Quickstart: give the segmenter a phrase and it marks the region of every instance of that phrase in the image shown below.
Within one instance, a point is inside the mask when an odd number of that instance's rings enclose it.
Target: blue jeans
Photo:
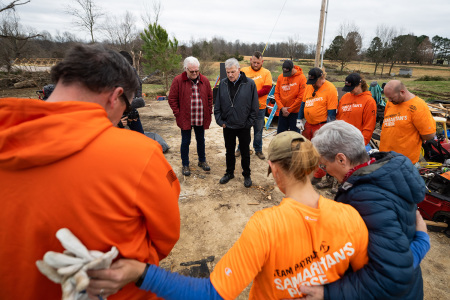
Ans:
[[[189,166],[189,147],[191,140],[191,130],[181,130],[182,140],[180,148],[182,163],[183,166]],[[206,162],[205,151],[205,145],[204,130],[203,126],[191,126],[194,130],[197,144],[197,152],[200,162]]]
[[[278,134],[285,131],[292,130],[290,131],[300,132],[296,125],[298,113],[291,113],[286,117],[282,116],[281,110],[278,118],[278,122],[277,133]]]
[[[257,116],[257,120],[256,120],[254,125],[253,126],[254,132],[253,147],[255,150],[255,152],[262,152],[263,141],[262,140],[262,134],[265,123],[265,113],[266,109],[260,109]],[[240,148],[238,144],[237,150],[240,151]]]

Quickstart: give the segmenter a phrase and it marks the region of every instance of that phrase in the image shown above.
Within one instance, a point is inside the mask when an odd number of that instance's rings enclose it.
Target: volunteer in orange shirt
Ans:
[[[338,106],[336,119],[341,120],[353,125],[360,130],[364,137],[364,141],[365,145],[368,145],[376,125],[376,114],[377,108],[375,100],[374,100],[366,82],[358,73],[352,73],[345,78],[345,85],[342,90],[349,93],[344,94],[340,100]]]
[[[289,130],[299,132],[299,130],[296,126],[296,120],[304,94],[306,86],[306,78],[302,70],[299,66],[295,66],[291,60],[285,60],[282,67],[283,74],[280,74],[277,80],[274,96],[278,107],[280,110],[278,121],[277,134]]]
[[[257,119],[253,125],[254,133],[253,146],[255,150],[255,155],[261,159],[265,159],[262,149],[263,143],[262,134],[265,122],[264,117],[265,119],[266,103],[267,97],[272,87],[272,76],[270,71],[262,66],[264,61],[262,54],[258,51],[256,51],[251,58],[250,61],[251,66],[242,68],[241,71],[244,72],[247,77],[253,79],[256,85],[258,95],[259,105],[259,109]],[[238,145],[235,155],[240,157],[240,149]]]
[[[392,80],[385,85],[384,93],[389,102],[386,104],[383,123],[380,138],[380,142],[379,151],[394,151],[402,154],[408,157],[414,165],[419,161],[422,142],[434,138],[436,130],[436,124],[426,103],[420,98],[409,92],[403,83],[398,80]]]
[[[134,260],[119,260],[106,270],[90,271],[91,281],[87,291],[93,298],[102,288],[106,296],[120,289],[123,284],[134,280],[143,289],[150,290],[165,299],[234,299],[253,281],[249,299],[272,299],[295,298],[300,296],[299,287],[303,285],[318,285],[333,282],[341,278],[350,266],[355,271],[363,267],[368,261],[367,254],[368,234],[367,229],[360,216],[353,207],[324,198],[317,193],[311,184],[309,174],[316,169],[319,161],[319,154],[310,141],[295,131],[286,131],[275,136],[269,146],[268,153],[269,173],[272,172],[277,185],[285,195],[280,205],[257,212],[251,217],[239,239],[217,264],[209,279],[191,278],[168,272],[154,265],[145,264]]]
[[[336,111],[338,103],[338,95],[336,87],[330,82],[326,80],[326,72],[319,68],[312,68],[309,72],[306,90],[298,115],[297,126],[304,136],[311,140],[315,132],[328,122],[334,121],[336,118]],[[333,186],[333,178],[329,175],[322,183],[321,180],[326,174],[323,170],[319,169],[314,174],[312,181],[315,186],[317,183],[319,188],[327,188]]]
[[[56,86],[48,100],[10,98],[0,99],[0,179],[2,207],[0,214],[0,300],[62,299],[61,287],[42,275],[36,266],[36,261],[41,259],[47,251],[63,252],[64,248],[54,236],[60,228],[67,228],[80,239],[88,249],[106,252],[114,246],[120,251],[119,257],[130,257],[155,264],[168,255],[179,238],[180,226],[178,199],[180,188],[178,179],[163,154],[161,146],[155,141],[140,133],[115,127],[125,110],[129,107],[139,83],[130,64],[118,53],[98,45],[77,45],[67,52],[63,61],[52,68],[51,74]],[[128,284],[119,293],[109,299],[155,299],[155,295],[148,294]]]

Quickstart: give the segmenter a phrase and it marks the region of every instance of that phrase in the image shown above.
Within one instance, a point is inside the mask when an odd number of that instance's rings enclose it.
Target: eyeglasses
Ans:
[[[324,171],[326,172],[326,165],[324,164],[318,164],[318,167]]]
[[[188,72],[192,74],[199,73],[199,70],[191,70],[188,68],[186,68]]]

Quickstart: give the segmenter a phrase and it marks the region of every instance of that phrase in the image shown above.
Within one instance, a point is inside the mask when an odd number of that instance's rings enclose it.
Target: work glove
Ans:
[[[304,124],[302,119],[297,119],[296,127],[301,131],[305,130],[304,129]]]
[[[117,248],[113,246],[109,252],[105,253],[93,250],[88,250],[74,234],[67,228],[63,228],[57,231],[56,236],[66,250],[62,253],[50,251],[46,252],[43,259],[35,262],[40,272],[52,281],[56,283],[60,283],[62,288],[62,300],[88,300],[87,294],[83,292],[89,284],[89,278],[87,274],[87,270],[95,269],[102,269],[109,268],[113,260],[118,254]]]

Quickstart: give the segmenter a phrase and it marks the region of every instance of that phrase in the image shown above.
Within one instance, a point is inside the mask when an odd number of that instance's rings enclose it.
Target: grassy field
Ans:
[[[325,60],[324,63],[327,73],[327,79],[333,83],[336,87],[340,87],[344,86],[345,77],[352,72],[359,72],[364,76],[367,82],[377,81],[380,86],[384,83],[393,79],[397,79],[403,81],[410,91],[428,101],[433,100],[446,100],[450,101],[450,67],[446,66],[424,65],[409,64],[407,65],[393,65],[392,73],[397,75],[392,76],[387,74],[390,66],[386,65],[383,71],[383,76],[380,75],[382,66],[378,66],[377,71],[377,75],[373,75],[375,64],[370,62],[351,62],[345,67],[343,72],[339,72],[340,68],[339,63]],[[207,75],[213,87],[216,79],[219,74],[220,62],[202,62],[201,67],[201,72]],[[265,57],[264,67],[271,71],[274,83],[276,83],[277,78],[281,74],[282,58]],[[154,85],[144,84],[143,91],[151,97],[159,95],[164,95],[164,89],[162,85]],[[314,60],[303,59],[294,63],[300,66],[306,76],[310,69],[314,67]],[[397,76],[401,68],[412,68],[412,77],[403,77]],[[416,81],[424,76],[441,77],[445,81]],[[249,66],[250,62],[250,56],[245,56],[243,61],[240,62],[241,67]]]

